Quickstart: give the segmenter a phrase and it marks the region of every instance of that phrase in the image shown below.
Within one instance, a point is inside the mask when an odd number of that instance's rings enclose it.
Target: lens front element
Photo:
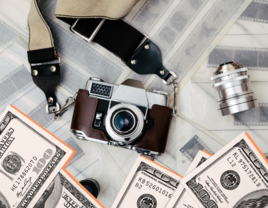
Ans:
[[[114,124],[117,129],[122,132],[126,132],[132,129],[134,125],[134,117],[128,112],[126,111],[122,111],[120,112],[116,115],[115,116],[114,120]]]

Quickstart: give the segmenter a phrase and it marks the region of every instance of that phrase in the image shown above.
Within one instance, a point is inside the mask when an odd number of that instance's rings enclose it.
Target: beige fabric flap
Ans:
[[[37,0],[32,0],[28,19],[29,29],[29,50],[34,50],[48,48],[54,47],[54,45],[52,35],[49,27],[43,18],[37,4]]]
[[[139,0],[58,0],[56,11],[56,16],[59,17],[83,18],[93,18],[95,17],[109,19],[119,19],[127,15],[133,7]]]

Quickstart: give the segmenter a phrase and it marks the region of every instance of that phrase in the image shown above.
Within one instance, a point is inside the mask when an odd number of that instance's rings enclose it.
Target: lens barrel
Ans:
[[[127,145],[132,143],[136,140],[141,136],[144,129],[145,122],[144,121],[144,115],[143,113],[137,106],[125,103],[120,103],[110,108],[108,112],[105,120],[105,124],[106,130],[108,134],[112,139],[114,141],[121,144],[122,145]]]
[[[233,114],[244,111],[248,110],[255,107],[255,101],[254,94],[250,88],[250,77],[247,73],[248,69],[243,67],[243,66],[233,62],[229,62],[220,65],[214,74],[214,76],[210,80],[214,81],[213,88],[215,89],[217,98],[222,115],[226,115]]]

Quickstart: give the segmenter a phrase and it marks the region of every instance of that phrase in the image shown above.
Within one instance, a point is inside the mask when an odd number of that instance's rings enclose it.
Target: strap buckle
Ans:
[[[88,42],[91,42],[94,38],[98,32],[105,21],[105,19],[102,20],[98,25],[94,31],[89,38],[83,35],[74,29],[80,19],[77,19],[75,22],[70,28],[71,31],[78,36]]]

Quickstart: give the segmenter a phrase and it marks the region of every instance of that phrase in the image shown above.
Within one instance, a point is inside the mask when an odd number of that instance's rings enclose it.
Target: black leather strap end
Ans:
[[[33,81],[44,93],[47,101],[48,107],[52,107],[56,106],[57,100],[56,96],[55,95],[55,90],[56,88],[60,82],[60,65],[58,64],[54,64],[52,65],[47,65],[33,66],[32,65],[31,70]]]
[[[54,77],[55,76],[60,76],[60,65],[58,64],[53,64],[49,65],[45,65],[35,66],[31,66],[31,72],[33,77],[48,76]]]
[[[163,66],[162,61],[161,52],[159,48],[150,40],[146,39],[142,45],[135,51],[131,58],[127,61],[126,65],[132,69],[134,71],[139,74],[155,74],[165,81],[169,80],[168,79],[171,75],[167,69]]]
[[[55,49],[53,48],[44,48],[46,49],[32,50],[28,51],[28,59],[29,63],[41,63],[50,61],[55,60],[58,58],[55,54]]]

